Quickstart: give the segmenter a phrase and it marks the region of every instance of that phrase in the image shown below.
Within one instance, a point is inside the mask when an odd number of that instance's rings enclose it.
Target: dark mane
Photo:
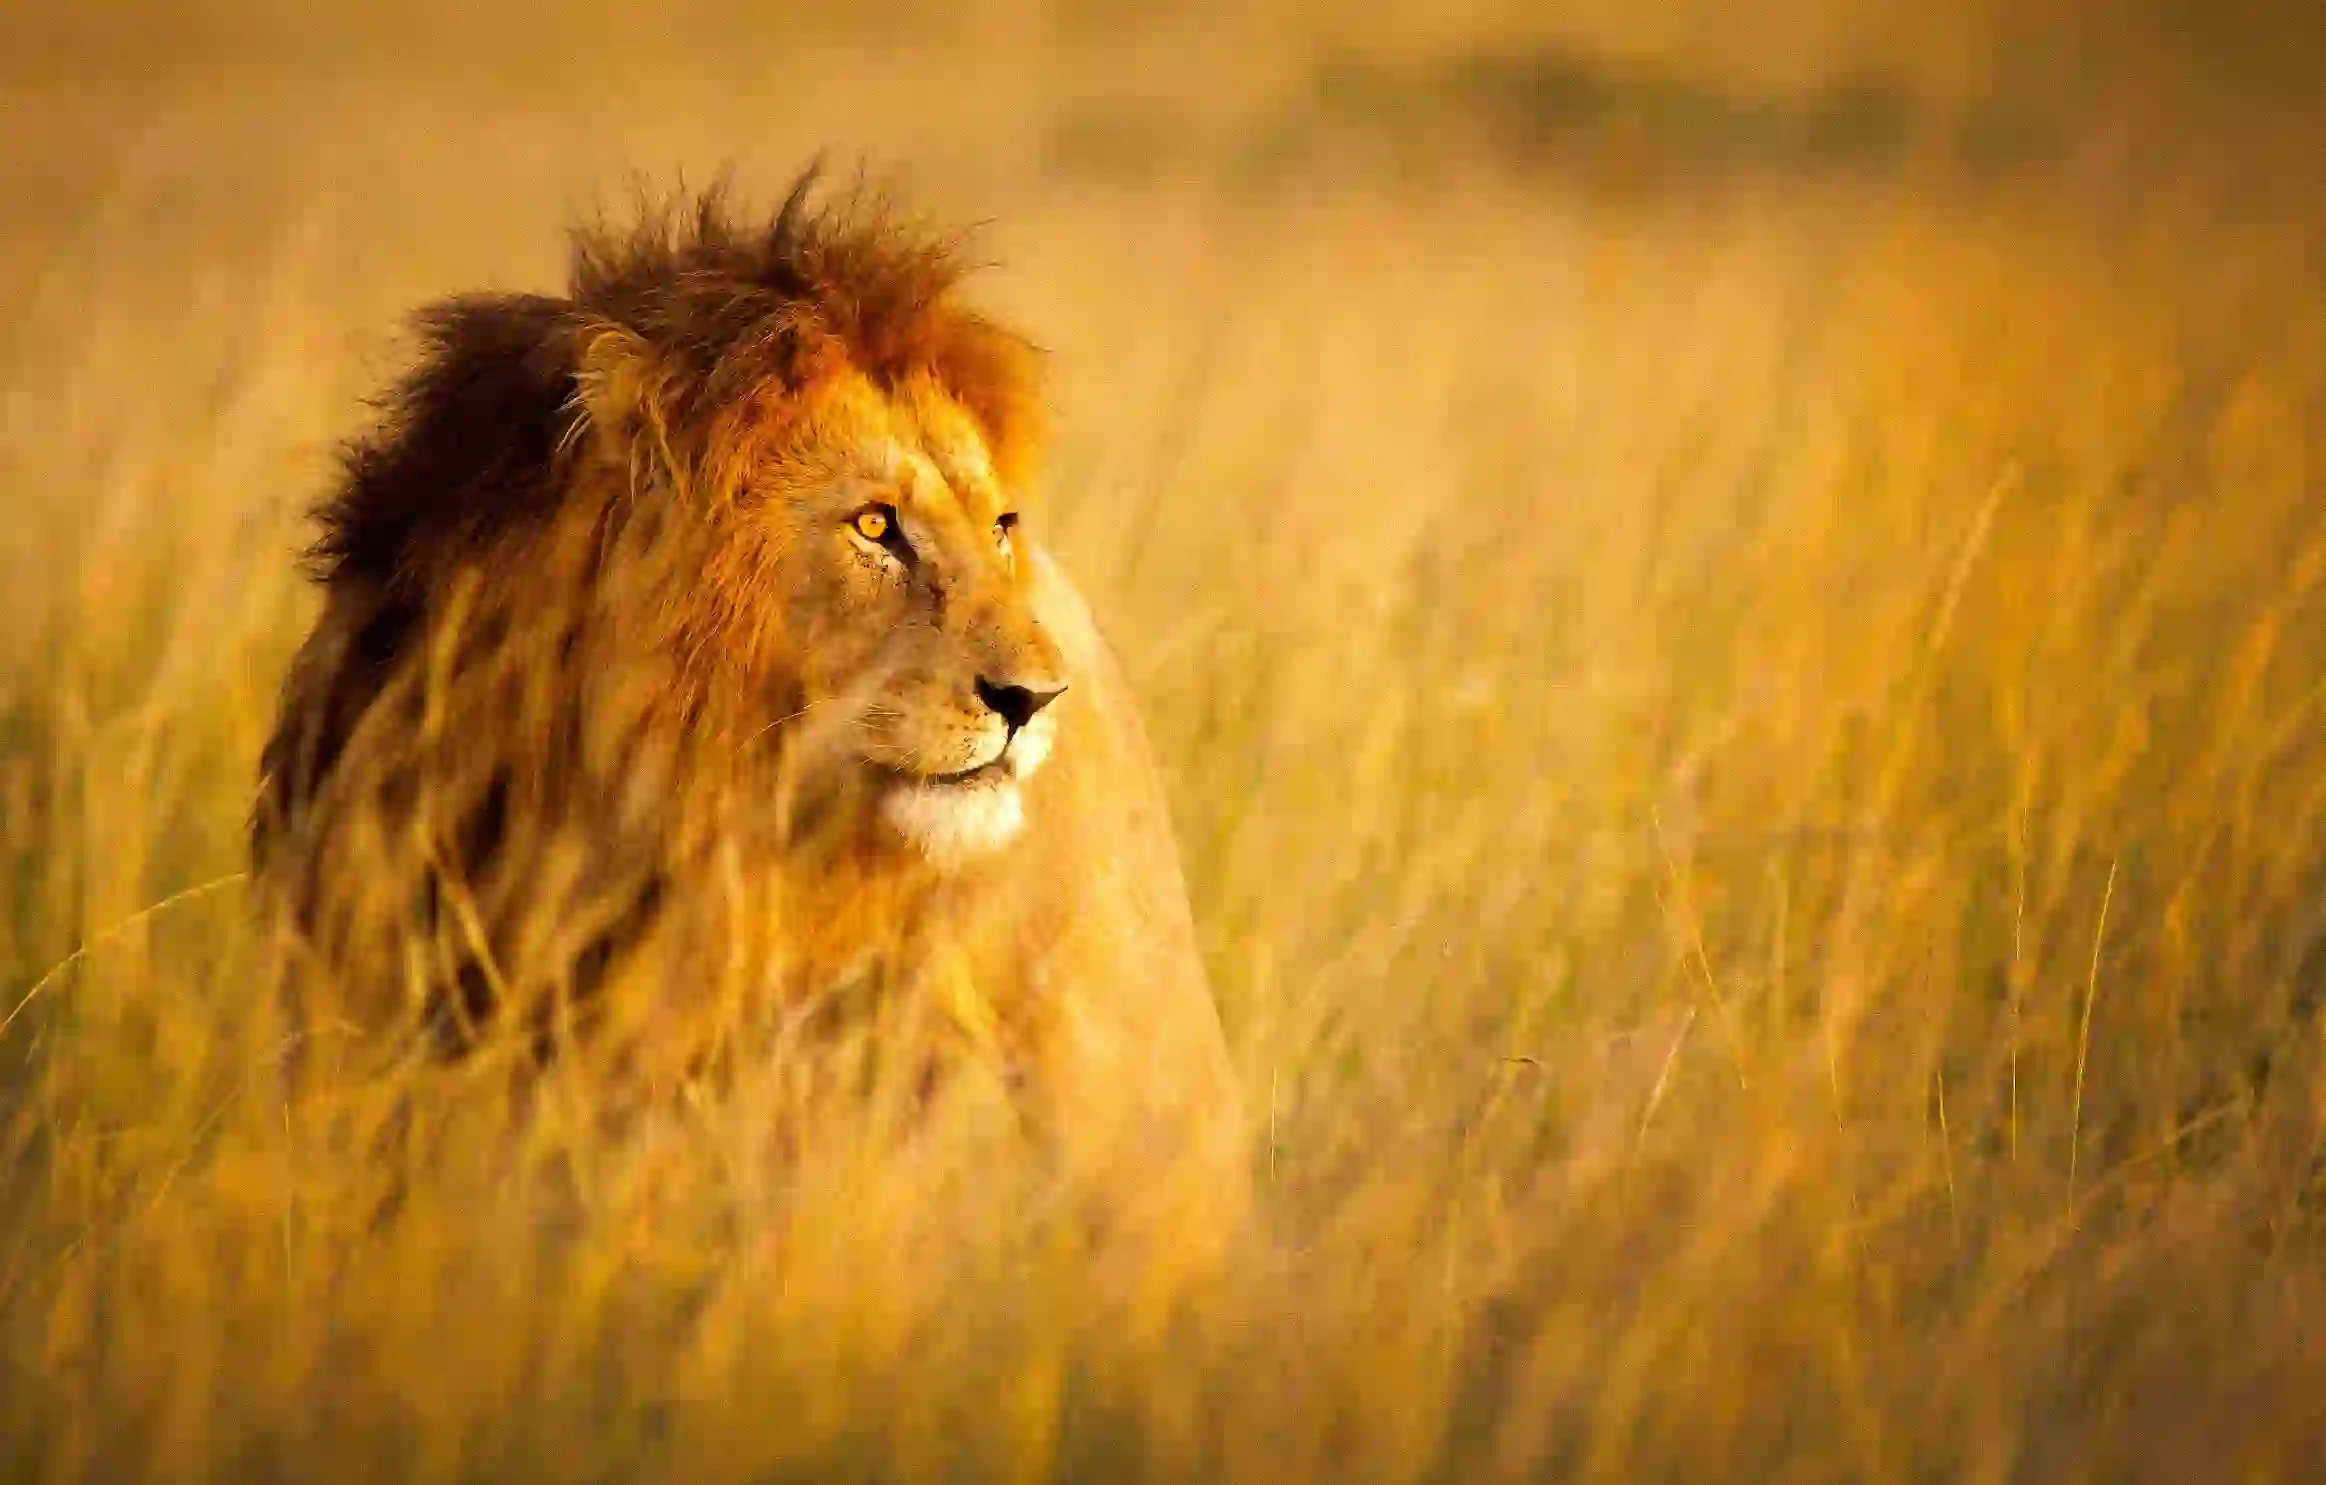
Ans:
[[[422,352],[415,367],[376,403],[379,423],[342,450],[340,487],[316,512],[323,533],[309,553],[320,578],[399,587],[421,540],[471,549],[493,529],[553,509],[560,499],[558,451],[580,413],[574,401],[573,307],[570,301],[544,296],[468,295],[431,304],[413,317]]]

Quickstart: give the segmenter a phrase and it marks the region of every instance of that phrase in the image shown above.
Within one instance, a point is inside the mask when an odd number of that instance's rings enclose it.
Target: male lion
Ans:
[[[255,874],[293,926],[297,1015],[309,1040],[352,1032],[356,1047],[465,1057],[496,1043],[527,1066],[550,1054],[637,1086],[747,1070],[806,1021],[921,1037],[916,1085],[963,1064],[991,1068],[1041,1125],[1114,1120],[1150,1150],[1159,1131],[1225,1155],[1240,1121],[1220,1027],[1200,963],[1158,778],[1122,674],[1075,589],[1018,512],[1037,456],[1035,353],[1024,339],[959,303],[956,253],[857,199],[819,205],[809,171],[770,220],[746,220],[716,193],[625,232],[577,232],[568,294],[457,297],[422,312],[424,354],[347,456],[315,553],[324,609],[285,683],[253,827]]]

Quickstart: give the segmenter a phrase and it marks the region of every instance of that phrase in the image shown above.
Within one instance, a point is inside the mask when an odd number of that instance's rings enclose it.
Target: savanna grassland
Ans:
[[[10,1479],[429,1480],[2297,1480],[2326,1471],[2326,242],[2315,148],[2316,29],[2252,4],[2191,23],[2135,6],[2098,33],[2066,7],[1438,8],[1428,21],[995,3],[805,17],[712,3],[639,13],[16,7],[0,23],[0,1471]],[[277,1104],[242,859],[257,750],[310,601],[296,570],[303,509],[400,356],[399,317],[447,291],[556,285],[564,221],[721,168],[762,199],[823,146],[947,219],[984,218],[982,294],[1051,348],[1059,441],[1030,517],[1071,562],[1133,669],[1169,779],[1206,951],[1248,1091],[1261,1229],[1228,1249],[1113,1263],[1056,1219],[1037,1180],[936,1139],[897,1159],[844,1139],[777,1166],[744,1098],[634,1145],[508,1130],[517,1164],[449,1159],[400,1173],[314,1156]]]

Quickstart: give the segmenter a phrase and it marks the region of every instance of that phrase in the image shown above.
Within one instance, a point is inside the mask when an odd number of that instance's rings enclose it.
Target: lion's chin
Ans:
[[[883,792],[880,808],[883,821],[935,863],[951,867],[997,851],[1017,837],[1026,824],[1020,781],[1008,770],[992,766],[952,779],[897,779]]]

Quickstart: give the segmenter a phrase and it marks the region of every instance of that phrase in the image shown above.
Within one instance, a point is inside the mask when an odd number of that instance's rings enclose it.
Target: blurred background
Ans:
[[[2312,1479],[2326,1464],[2326,1026],[2326,11],[2310,0],[1789,0],[1355,6],[1106,0],[334,8],[17,0],[0,11],[0,1095],[0,1455],[15,1478],[423,1478]],[[992,1178],[856,1170],[774,1192],[735,1178],[712,1134],[644,1179],[609,1152],[582,1222],[544,1227],[521,1189],[424,1184],[391,1223],[360,1231],[366,1177],[285,1165],[246,1046],[253,986],[238,875],[259,739],[310,602],[295,570],[304,510],[403,354],[402,316],[452,291],[557,287],[566,224],[721,175],[768,201],[815,152],[978,234],[976,293],[1049,347],[1060,436],[1034,510],[1130,662],[1168,775],[1207,953],[1251,1095],[1268,1236],[1226,1262],[1103,1274]]]

